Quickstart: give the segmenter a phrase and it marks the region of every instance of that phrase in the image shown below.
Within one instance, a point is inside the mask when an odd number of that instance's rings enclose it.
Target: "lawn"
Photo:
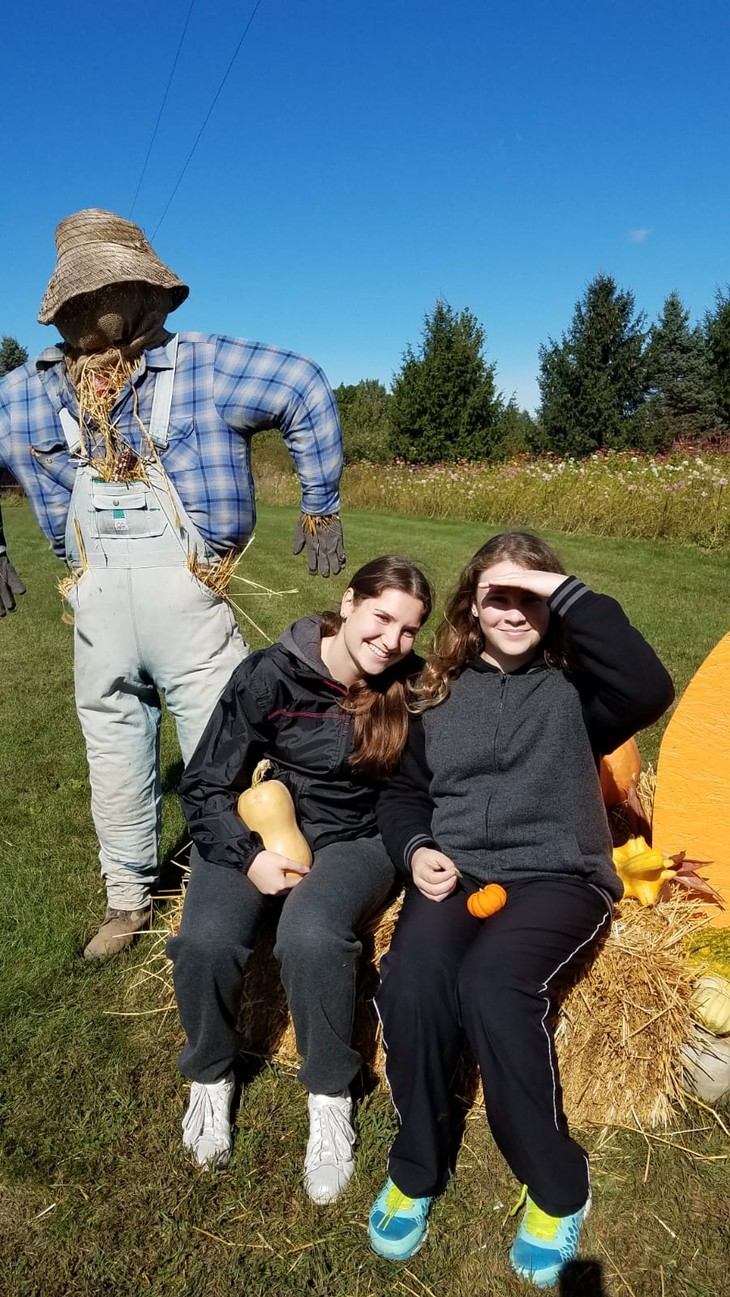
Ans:
[[[178,1141],[186,1092],[174,1065],[181,1037],[174,1015],[160,1013],[157,989],[130,990],[150,942],[99,968],[84,965],[79,950],[104,908],[89,810],[84,753],[72,700],[72,634],[54,586],[61,571],[23,503],[5,510],[9,549],[29,588],[17,614],[0,621],[0,676],[3,686],[3,742],[0,746],[0,862],[4,882],[0,915],[0,1109],[0,1293],[9,1297],[137,1297],[251,1297],[310,1293],[317,1297],[506,1295],[529,1291],[509,1271],[505,1257],[515,1227],[504,1212],[518,1193],[478,1114],[468,1121],[456,1178],[434,1209],[428,1245],[405,1266],[392,1266],[371,1255],[364,1235],[368,1206],[380,1184],[394,1121],[383,1088],[368,1094],[359,1107],[358,1177],[340,1205],[318,1210],[304,1196],[299,1177],[306,1135],[306,1103],[293,1075],[248,1061],[232,1162],[226,1172],[210,1177],[187,1164]],[[585,1230],[581,1261],[562,1289],[566,1294],[703,1297],[723,1291],[727,1277],[726,1136],[711,1114],[692,1105],[674,1131],[648,1137],[626,1131],[583,1133],[593,1166],[594,1208]],[[681,691],[705,655],[728,629],[728,557],[670,543],[552,536],[570,570],[617,598],[663,656]],[[289,556],[295,509],[262,507],[257,537],[241,569],[246,578],[289,594],[266,596],[239,581],[233,594],[240,608],[270,637],[297,615],[336,603],[347,577],[322,583]],[[490,530],[481,524],[361,512],[346,518],[348,568],[392,548],[420,560],[438,588],[439,607],[448,582]],[[175,793],[180,767],[172,727],[165,721],[163,743],[165,779],[164,854],[169,861],[184,836]],[[645,760],[655,760],[662,724],[640,738]]]

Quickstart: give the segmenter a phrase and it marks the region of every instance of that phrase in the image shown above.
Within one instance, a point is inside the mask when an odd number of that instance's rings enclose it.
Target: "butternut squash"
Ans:
[[[238,814],[248,828],[260,835],[266,849],[280,854],[302,865],[312,865],[312,855],[310,847],[299,828],[292,798],[286,786],[279,780],[265,778],[272,767],[271,761],[264,759],[258,763],[253,774],[251,786],[239,796],[237,807]],[[285,877],[299,880],[302,876],[287,870]]]

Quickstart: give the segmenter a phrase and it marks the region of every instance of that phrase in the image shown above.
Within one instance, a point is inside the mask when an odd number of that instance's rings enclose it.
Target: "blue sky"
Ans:
[[[470,307],[483,325],[501,391],[534,409],[539,344],[568,328],[574,304],[596,272],[608,272],[655,319],[668,292],[676,289],[697,321],[728,279],[730,9],[725,0],[613,0],[608,4],[559,0],[263,0],[182,182],[152,241],[159,253],[191,287],[190,300],[170,319],[179,328],[229,333],[274,342],[312,355],[336,384],[374,376],[389,385],[407,343],[418,344],[424,315],[441,295],[455,308]],[[53,228],[61,217],[84,206],[105,207],[137,220],[152,237],[256,1],[196,0],[139,197],[131,206],[189,7],[189,0],[128,0],[123,7],[91,0],[38,0],[3,14],[4,164],[0,332],[15,335],[33,354],[56,337],[34,321],[54,261]]]

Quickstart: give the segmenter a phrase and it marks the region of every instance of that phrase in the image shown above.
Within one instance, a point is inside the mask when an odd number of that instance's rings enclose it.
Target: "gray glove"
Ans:
[[[298,555],[305,546],[310,574],[325,577],[338,574],[345,564],[345,557],[342,526],[339,514],[317,515],[302,513],[296,527],[292,550],[293,555]]]
[[[26,589],[21,579],[17,574],[6,553],[2,553],[0,557],[0,616],[4,617],[6,612],[12,612],[15,608],[15,600],[14,595],[20,595],[25,593]]]

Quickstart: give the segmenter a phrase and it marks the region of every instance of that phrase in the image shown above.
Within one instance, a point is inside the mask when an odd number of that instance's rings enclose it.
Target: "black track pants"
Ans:
[[[381,984],[376,1001],[383,1026],[387,1077],[401,1127],[390,1153],[389,1172],[396,1185],[409,1196],[432,1195],[441,1189],[448,1173],[453,1081],[465,1037],[481,1070],[488,1119],[494,1139],[518,1181],[526,1184],[533,1200],[550,1215],[569,1215],[585,1204],[590,1189],[586,1152],[568,1134],[550,1022],[560,988],[586,961],[611,922],[607,898],[589,885],[565,880],[529,882],[508,887],[507,906],[485,920],[474,919],[466,910],[466,896],[462,888],[442,902],[428,900],[413,886],[409,887],[390,951],[381,962]]]
[[[362,1060],[350,1043],[355,1008],[357,968],[362,947],[359,932],[392,897],[396,874],[379,837],[333,843],[317,852],[310,873],[287,894],[283,902],[263,896],[244,873],[204,862],[195,849],[179,935],[168,941],[167,952],[173,963],[175,993],[187,1042],[180,1059],[180,1070],[193,1080],[210,1083],[220,1080],[230,1069],[241,1042],[236,1031],[245,969],[264,915],[274,907],[279,913],[274,953],[281,966],[281,976],[303,1061],[299,1077],[310,1092],[332,1094],[346,1088],[357,1074]]]

